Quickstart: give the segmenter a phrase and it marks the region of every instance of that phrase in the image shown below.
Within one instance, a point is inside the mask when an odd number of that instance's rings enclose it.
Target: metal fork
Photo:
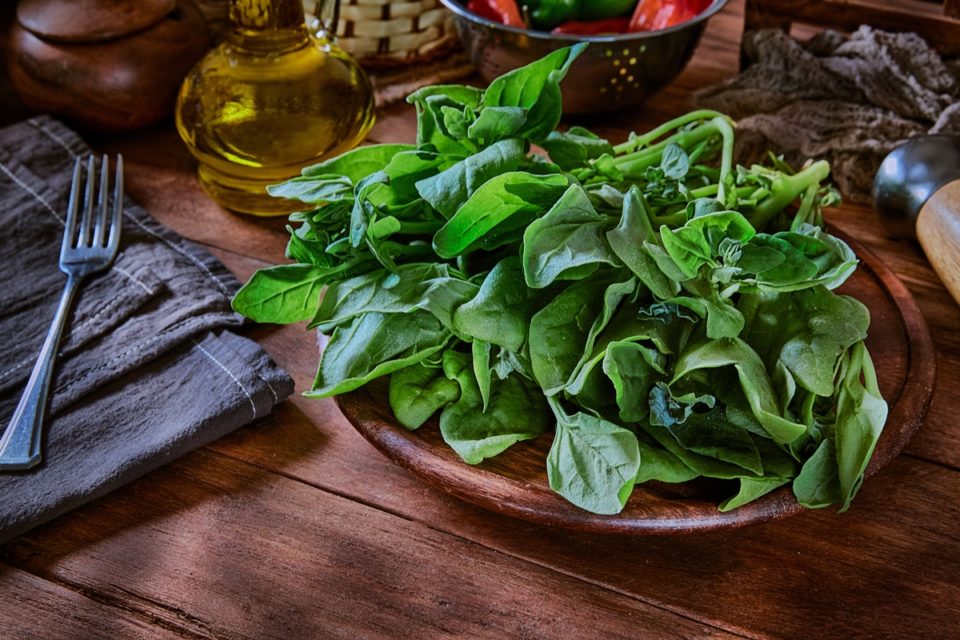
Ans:
[[[120,240],[123,185],[123,156],[117,156],[112,211],[108,218],[109,159],[103,156],[98,189],[96,187],[96,159],[90,154],[86,164],[86,183],[82,187],[82,160],[77,158],[74,169],[59,265],[68,278],[55,316],[34,368],[10,424],[0,440],[0,470],[24,470],[32,468],[41,461],[41,437],[49,390],[62,332],[67,323],[70,308],[81,283],[89,276],[109,268],[117,254]],[[99,196],[95,204],[94,197],[98,190]],[[78,213],[83,198],[82,212]]]

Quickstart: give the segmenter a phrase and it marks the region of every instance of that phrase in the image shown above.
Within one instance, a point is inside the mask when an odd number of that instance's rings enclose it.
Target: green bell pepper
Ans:
[[[637,0],[521,0],[521,5],[528,9],[531,22],[533,28],[548,31],[562,23],[571,20],[594,20],[617,17],[629,13],[636,4]]]

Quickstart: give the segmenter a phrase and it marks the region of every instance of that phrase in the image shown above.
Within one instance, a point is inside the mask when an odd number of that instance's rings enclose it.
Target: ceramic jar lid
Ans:
[[[17,20],[23,27],[46,40],[65,42],[99,42],[114,39],[140,31],[158,22],[176,9],[176,0],[21,0],[17,8]]]

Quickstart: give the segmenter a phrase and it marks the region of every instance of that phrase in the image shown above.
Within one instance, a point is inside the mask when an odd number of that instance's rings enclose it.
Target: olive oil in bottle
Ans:
[[[373,96],[369,80],[357,63],[322,31],[315,35],[306,30],[302,0],[229,0],[230,31],[227,39],[198,63],[184,81],[177,100],[176,123],[180,135],[199,162],[199,175],[202,185],[215,200],[230,210],[258,215],[283,215],[303,207],[301,203],[270,197],[264,187],[299,175],[301,168],[356,146],[374,125]]]

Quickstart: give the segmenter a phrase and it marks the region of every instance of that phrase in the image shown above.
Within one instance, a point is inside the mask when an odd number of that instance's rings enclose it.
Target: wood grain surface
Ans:
[[[960,312],[915,243],[889,239],[868,209],[846,206],[829,214],[829,221],[875,253],[910,289],[929,324],[936,352],[937,384],[928,418],[902,455],[868,481],[849,512],[817,511],[738,530],[668,538],[641,538],[573,532],[498,515],[449,496],[387,460],[350,427],[332,400],[312,401],[295,396],[271,416],[0,548],[0,638],[97,638],[513,638],[960,638],[960,443]],[[240,277],[284,258],[284,222],[228,215],[206,199],[193,176],[193,163],[168,124],[127,137],[92,139],[97,149],[126,154],[129,192],[166,225],[209,248]],[[578,122],[616,140],[690,108],[690,92],[736,71],[743,3],[733,2],[712,21],[690,68],[672,85],[638,111]],[[314,336],[302,326],[260,326],[247,329],[306,390],[317,367]],[[414,134],[413,110],[399,105],[381,113],[372,141],[410,141]],[[5,94],[0,120],[20,111]]]

